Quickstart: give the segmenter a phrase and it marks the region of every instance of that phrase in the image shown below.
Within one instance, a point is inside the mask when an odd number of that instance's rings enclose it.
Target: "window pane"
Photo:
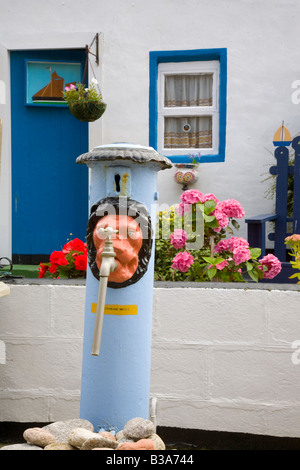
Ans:
[[[212,148],[212,116],[200,116],[198,117],[165,117],[164,122],[164,148]]]
[[[212,97],[213,75],[211,72],[210,74],[184,75],[165,75],[165,92],[164,107],[170,107],[195,106],[212,106]]]

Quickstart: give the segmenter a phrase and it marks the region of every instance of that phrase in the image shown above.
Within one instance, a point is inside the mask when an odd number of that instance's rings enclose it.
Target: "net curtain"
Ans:
[[[193,116],[184,116],[182,112],[180,116],[171,116],[165,117],[164,148],[208,148],[212,146],[212,117],[203,115]],[[199,74],[195,75],[167,75],[165,78],[165,95],[164,106],[168,108],[177,107],[205,107],[212,106],[212,74]]]

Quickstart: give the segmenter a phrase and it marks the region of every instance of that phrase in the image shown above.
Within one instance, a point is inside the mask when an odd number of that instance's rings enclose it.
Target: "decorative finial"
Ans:
[[[291,144],[292,140],[292,139],[291,135],[289,131],[284,125],[284,121],[282,121],[282,123],[281,127],[278,128],[274,135],[273,140],[273,145],[276,146],[288,146]]]

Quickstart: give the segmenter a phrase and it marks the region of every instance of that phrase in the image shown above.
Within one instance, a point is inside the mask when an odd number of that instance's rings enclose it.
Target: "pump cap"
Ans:
[[[87,164],[91,162],[100,161],[106,161],[111,162],[117,160],[125,161],[130,160],[136,163],[146,164],[148,163],[156,163],[162,169],[172,168],[173,164],[170,160],[156,151],[151,147],[142,146],[138,144],[124,143],[112,143],[114,144],[103,145],[95,147],[91,152],[88,152],[81,155],[76,159],[76,163],[83,163]]]

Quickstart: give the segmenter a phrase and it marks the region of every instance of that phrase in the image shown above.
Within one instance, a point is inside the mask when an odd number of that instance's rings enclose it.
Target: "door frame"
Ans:
[[[2,106],[3,129],[2,138],[2,151],[0,185],[0,211],[1,215],[0,226],[0,256],[12,257],[12,205],[11,200],[12,192],[11,179],[12,181],[11,166],[11,116],[10,93],[10,52],[16,50],[31,50],[64,49],[83,49],[91,44],[97,32],[89,31],[90,32],[72,33],[60,33],[54,34],[46,33],[41,36],[39,33],[27,34],[0,34],[0,65],[1,70],[0,79],[5,85],[6,98],[5,102]],[[102,91],[103,57],[103,33],[99,32],[99,65],[97,65],[92,56],[92,68],[89,62],[89,68],[88,73],[89,77],[95,76]],[[89,148],[102,144],[102,121],[101,119],[88,126],[88,142]]]

